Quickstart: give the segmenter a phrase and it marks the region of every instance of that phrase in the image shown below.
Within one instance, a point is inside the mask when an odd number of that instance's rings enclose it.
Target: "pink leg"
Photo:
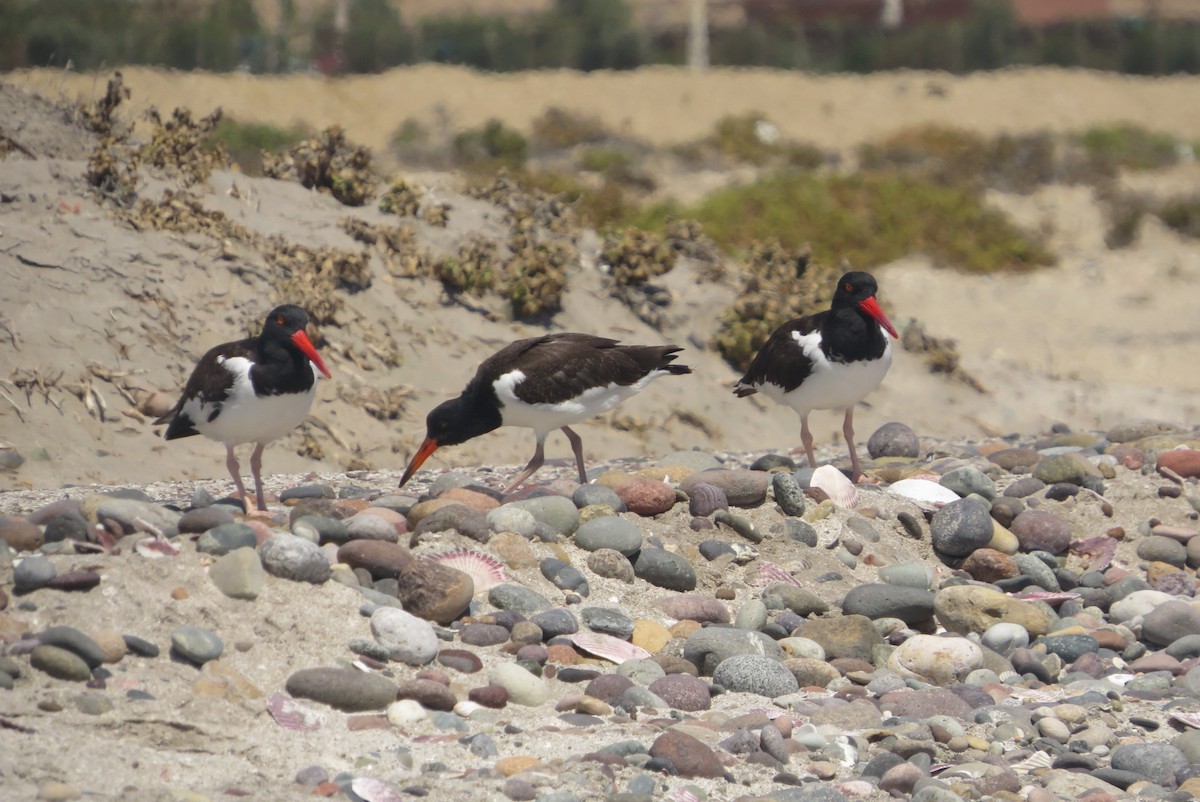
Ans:
[[[810,468],[816,469],[817,465],[814,450],[814,440],[809,428],[808,421],[808,413],[801,414],[802,428],[801,437]]]
[[[532,476],[544,463],[544,436],[538,438],[535,453],[525,468],[503,492],[507,494],[512,492]]]
[[[236,457],[233,445],[227,446],[227,457],[226,466],[234,482],[238,496],[242,499],[243,506],[248,513],[249,507],[245,488],[240,475],[240,464]]]
[[[566,436],[571,446],[576,459],[579,473],[579,480],[582,485],[588,483],[584,461],[584,457],[581,437],[568,427],[565,426],[560,428]]]
[[[858,457],[857,456],[854,438],[853,419],[853,406],[845,411],[845,415],[843,429],[843,434],[848,447],[851,460],[852,472],[852,481],[859,482],[863,477]]]
[[[261,476],[262,456],[265,447],[265,443],[257,443],[250,457],[250,464],[255,485],[257,505],[259,510],[263,511],[267,510]]]

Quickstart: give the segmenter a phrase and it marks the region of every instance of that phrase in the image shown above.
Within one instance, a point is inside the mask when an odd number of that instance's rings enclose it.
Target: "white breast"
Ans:
[[[234,376],[234,384],[225,400],[217,403],[206,403],[197,398],[188,399],[182,410],[194,423],[195,428],[206,437],[231,445],[250,442],[267,443],[282,437],[303,422],[309,412],[316,393],[316,381],[307,392],[262,396],[256,396],[249,377],[250,361],[241,356],[220,360],[222,365]],[[209,417],[219,408],[219,414],[210,422]]]
[[[893,360],[890,339],[881,357],[875,360],[844,363],[829,361],[819,347],[819,335],[815,332],[805,336],[794,331],[793,337],[802,351],[813,363],[812,371],[798,387],[786,393],[777,385],[768,383],[759,388],[761,392],[774,401],[790,406],[801,414],[814,409],[844,409],[852,407],[880,385]]]

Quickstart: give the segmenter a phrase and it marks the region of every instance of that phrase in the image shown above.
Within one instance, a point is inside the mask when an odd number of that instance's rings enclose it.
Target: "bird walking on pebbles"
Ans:
[[[674,345],[620,345],[617,340],[580,333],[556,333],[515,341],[484,361],[459,397],[440,404],[427,415],[427,434],[405,471],[399,486],[403,486],[438,447],[457,445],[506,425],[534,429],[537,447],[530,461],[504,492],[513,492],[544,464],[544,440],[553,429],[561,429],[572,446],[581,484],[587,481],[581,437],[569,427],[610,410],[641,391],[658,376],[691,374],[691,368],[673,362],[681,348]]]
[[[810,467],[817,468],[808,421],[809,413],[815,409],[845,409],[843,432],[849,450],[854,482],[863,477],[854,442],[853,419],[854,406],[881,383],[891,364],[892,352],[889,336],[898,338],[897,332],[876,300],[877,281],[865,271],[848,272],[839,279],[830,309],[813,315],[791,320],[774,331],[756,355],[749,368],[733,390],[738,397],[745,397],[760,392],[775,402],[792,407],[801,417],[801,437]]]
[[[226,466],[249,513],[249,506],[234,448],[241,443],[255,443],[250,465],[255,485],[257,510],[266,511],[261,474],[261,456],[266,445],[288,433],[307,417],[316,393],[316,369],[331,379],[330,373],[307,334],[308,316],[304,309],[287,303],[270,311],[258,336],[215,346],[200,358],[174,408],[154,423],[169,424],[164,438],[172,440],[199,434],[227,445]]]

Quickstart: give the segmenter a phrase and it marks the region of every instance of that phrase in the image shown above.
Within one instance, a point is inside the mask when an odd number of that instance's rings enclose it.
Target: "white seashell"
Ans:
[[[386,709],[386,716],[390,724],[401,728],[417,724],[427,718],[427,713],[420,703],[410,698],[393,702]]]
[[[632,659],[647,659],[652,656],[650,652],[629,642],[602,633],[586,632],[579,632],[568,636],[575,645],[592,654],[619,664]]]
[[[821,489],[839,507],[846,509],[852,509],[858,505],[858,491],[853,482],[835,467],[828,465],[822,465],[815,470],[810,480],[810,487]]]
[[[1022,772],[1030,772],[1039,769],[1049,769],[1052,765],[1052,759],[1048,752],[1038,751],[1028,757],[1010,767],[1012,770]]]
[[[1171,718],[1189,727],[1200,729],[1200,713],[1192,712],[1172,711]]]
[[[795,577],[776,564],[768,561],[761,561],[755,574],[747,578],[747,584],[754,586],[763,586],[775,582],[787,583],[799,587],[803,584]]]
[[[469,700],[461,700],[454,705],[453,712],[457,715],[465,719],[469,718],[475,713],[485,709],[483,705]]]
[[[924,509],[935,509],[952,502],[961,499],[958,494],[934,481],[919,479],[904,479],[894,483],[887,488],[888,492],[901,496],[915,502]]]
[[[156,559],[176,556],[180,553],[180,549],[165,538],[151,537],[139,541],[135,544],[134,549],[137,553],[145,557]]]
[[[268,710],[272,718],[279,724],[288,729],[300,731],[314,731],[320,729],[325,719],[320,712],[309,708],[282,693],[275,692],[268,697],[267,704]]]
[[[403,802],[402,798],[396,790],[383,780],[367,777],[355,778],[351,783],[351,791],[366,802]]]
[[[475,595],[484,592],[509,580],[500,560],[490,555],[467,549],[459,549],[429,556],[427,559],[458,570],[468,574],[473,579]]]

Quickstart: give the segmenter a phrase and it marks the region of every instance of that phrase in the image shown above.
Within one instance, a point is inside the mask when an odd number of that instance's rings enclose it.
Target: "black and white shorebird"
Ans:
[[[849,272],[840,278],[829,310],[789,321],[774,331],[759,351],[734,391],[739,398],[760,392],[775,402],[789,406],[801,416],[801,437],[810,467],[816,468],[812,437],[808,424],[809,413],[815,409],[845,409],[843,433],[850,452],[853,479],[858,482],[862,474],[854,442],[853,421],[854,406],[881,383],[891,364],[893,351],[887,335],[897,339],[897,332],[876,301],[877,283],[873,276],[864,272]]]
[[[215,346],[200,358],[174,408],[154,423],[169,423],[164,438],[171,440],[199,434],[224,443],[227,449],[226,465],[249,512],[249,506],[234,449],[237,444],[256,443],[250,459],[258,510],[266,510],[261,474],[261,456],[266,445],[288,433],[306,419],[316,393],[316,368],[327,377],[332,376],[306,333],[308,315],[301,307],[281,304],[268,314],[259,336]]]
[[[459,444],[505,425],[534,429],[537,449],[528,464],[504,492],[511,492],[532,476],[544,463],[544,443],[549,432],[560,428],[568,438],[576,459],[581,484],[587,482],[581,437],[569,427],[611,409],[639,392],[658,376],[689,374],[690,367],[673,363],[682,348],[672,345],[655,346],[623,345],[611,339],[579,333],[553,333],[511,343],[481,363],[478,370],[459,397],[442,403],[428,414],[426,438],[412,458],[400,482],[402,487],[437,448]]]

